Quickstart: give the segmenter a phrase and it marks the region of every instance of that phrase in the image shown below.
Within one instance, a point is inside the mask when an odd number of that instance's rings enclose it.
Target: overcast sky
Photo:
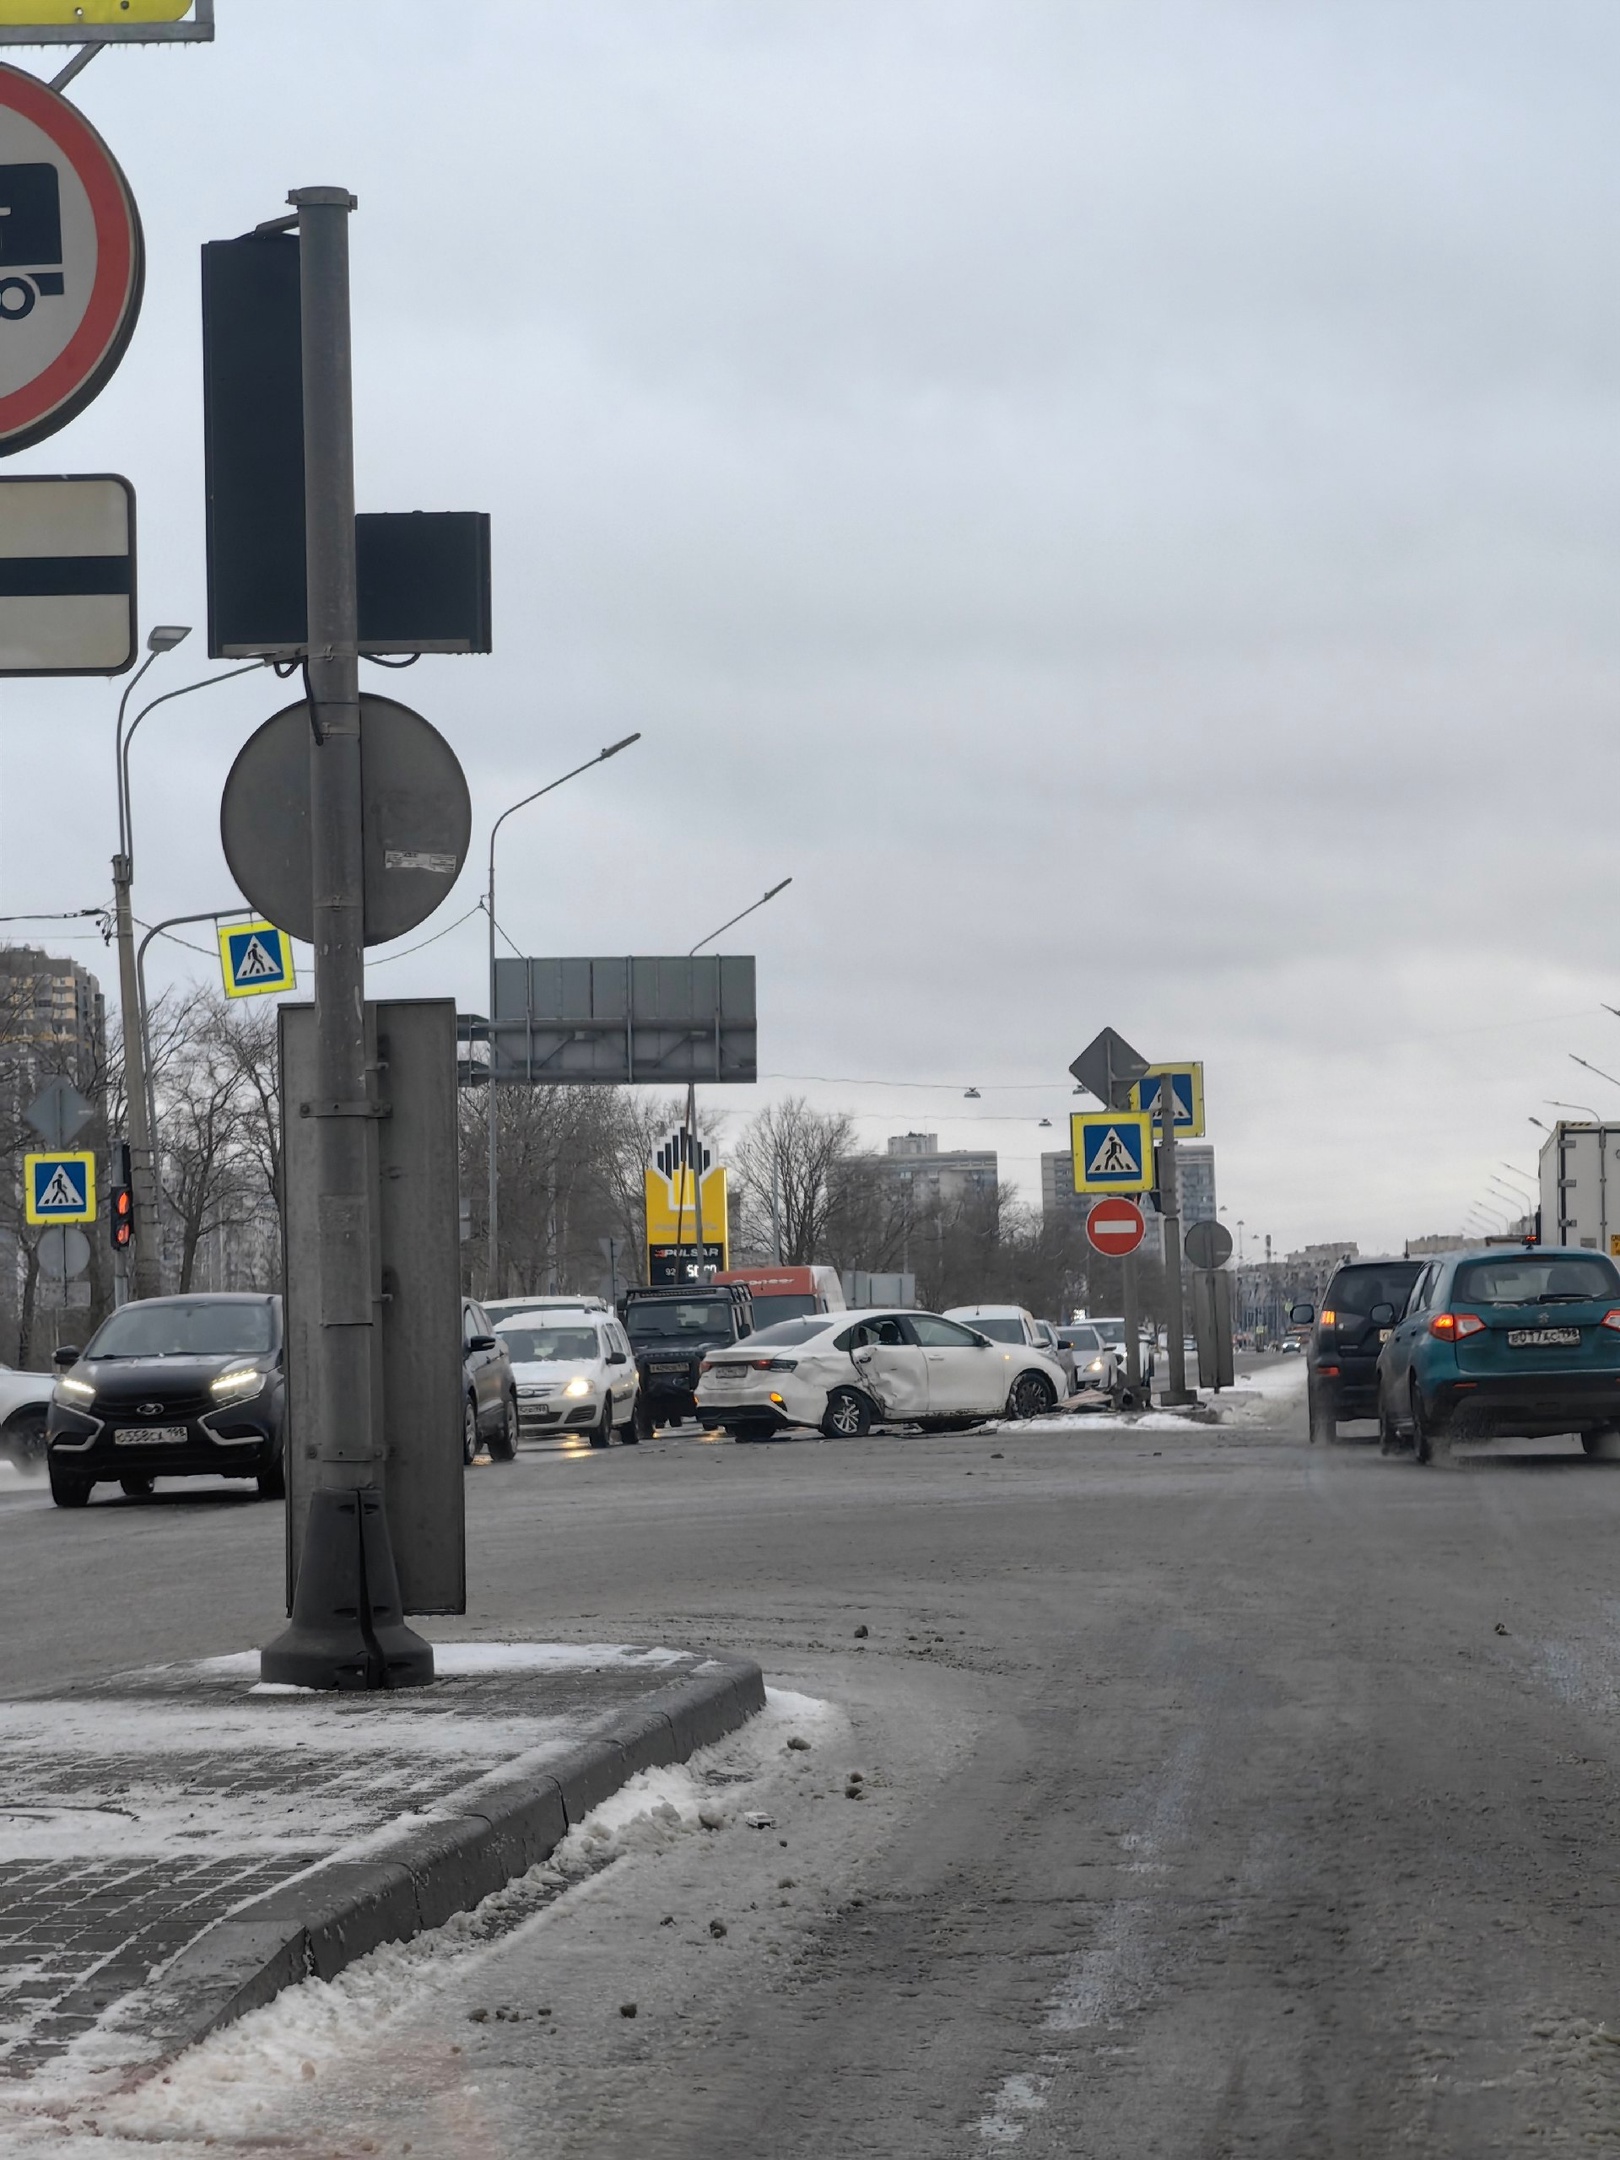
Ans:
[[[729,945],[759,955],[761,1089],[711,1093],[734,1116],[789,1088],[858,1112],[871,1143],[912,1126],[998,1154],[1028,1193],[1071,1105],[1066,1063],[1107,1022],[1152,1057],[1203,1057],[1222,1202],[1249,1244],[1353,1236],[1367,1249],[1456,1225],[1502,1161],[1531,1167],[1549,1096],[1620,1114],[1620,1089],[1579,1071],[1571,1050],[1620,1075],[1615,715],[1620,696],[1620,167],[1614,145],[1620,14],[1607,0],[497,0],[220,0],[213,47],[105,52],[72,91],[124,164],[146,223],[146,307],[123,369],[89,412],[11,469],[126,472],[140,496],[142,615],[200,626],[148,679],[155,691],[205,672],[197,248],[280,212],[289,185],[353,187],[360,507],[489,510],[494,517],[495,654],[363,677],[420,705],[458,748],[474,791],[474,857],[427,937],[476,905],[489,820],[504,805],[635,726],[642,744],[505,827],[499,917],[536,954],[681,950],[783,875],[795,883]],[[80,681],[0,690],[0,912],[88,906],[108,893],[113,686]],[[137,911],[146,921],[235,899],[217,842],[218,789],[240,742],[284,696],[254,677],[155,714],[136,748]],[[485,1003],[478,917],[373,973],[374,990]],[[39,926],[49,945],[115,974],[102,952]],[[156,978],[211,974],[203,956],[171,950]]]

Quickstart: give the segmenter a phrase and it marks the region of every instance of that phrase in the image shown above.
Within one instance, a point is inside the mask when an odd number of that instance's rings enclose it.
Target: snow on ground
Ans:
[[[378,1950],[330,1983],[309,1980],[130,2090],[100,2090],[93,2038],[20,2091],[0,2091],[0,2148],[10,2160],[149,2160],[154,2145],[175,2153],[271,2151],[312,2160],[379,2151],[426,2160],[543,2160],[545,2122],[610,2100],[617,2078],[667,2075],[667,2052],[711,2040],[733,2006],[774,1976],[845,1896],[865,1857],[899,1823],[904,1785],[941,1776],[971,1737],[942,1673],[896,1683],[864,1668],[857,1684],[869,1699],[854,1710],[772,1687],[765,1711],[739,1732],[681,1765],[639,1774],[574,1830],[550,1861],[432,1934]]]

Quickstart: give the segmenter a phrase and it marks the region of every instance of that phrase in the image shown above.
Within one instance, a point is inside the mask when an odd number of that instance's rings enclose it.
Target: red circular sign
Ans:
[[[45,438],[67,423],[100,391],[123,357],[139,311],[144,277],[144,252],[138,214],[121,170],[98,134],[75,108],[31,75],[0,65],[0,454],[9,454]]]
[[[1096,1200],[1086,1218],[1086,1235],[1093,1249],[1104,1255],[1122,1256],[1135,1251],[1145,1236],[1145,1219],[1141,1208],[1129,1198],[1110,1196]]]

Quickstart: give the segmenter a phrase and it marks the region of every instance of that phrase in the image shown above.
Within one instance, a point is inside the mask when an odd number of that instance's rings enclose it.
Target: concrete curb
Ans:
[[[329,1980],[375,1947],[435,1928],[550,1856],[567,1832],[640,1770],[679,1762],[737,1729],[765,1706],[763,1674],[752,1660],[715,1652],[705,1662],[712,1669],[671,1685],[629,1708],[596,1738],[561,1753],[539,1748],[470,1783],[437,1812],[353,1861],[335,1857],[209,1926],[160,1971],[142,2007],[141,2023],[153,2036],[153,2061],[165,2061],[309,1976]]]

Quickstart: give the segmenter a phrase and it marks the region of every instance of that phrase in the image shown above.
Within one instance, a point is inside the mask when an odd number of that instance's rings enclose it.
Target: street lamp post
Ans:
[[[137,1299],[162,1294],[161,1252],[156,1170],[150,1109],[150,1084],[145,1055],[144,1018],[134,943],[132,906],[133,840],[129,769],[130,746],[141,722],[156,706],[263,666],[260,661],[188,684],[149,701],[125,727],[129,698],[147,670],[161,654],[174,650],[189,634],[189,626],[158,625],[148,634],[148,656],[126,687],[119,704],[115,734],[115,770],[119,848],[112,861],[115,936],[118,950],[121,1031],[123,1042],[135,1236],[130,1286]]]
[[[640,730],[612,744],[560,777],[511,804],[494,821],[490,833],[485,907],[488,931],[488,1000],[486,1085],[487,1093],[488,1210],[485,1298],[499,1295],[498,1226],[498,1125],[496,1088],[495,997],[496,935],[495,889],[496,842],[501,826],[510,816],[584,772],[612,758],[641,739]]]
[[[690,1173],[694,1200],[695,1280],[702,1281],[705,1261],[700,1162],[695,1100],[695,1080],[689,1080],[687,1098],[687,1124]],[[693,957],[702,948],[773,899],[793,881],[790,876],[767,890],[761,897],[699,940],[689,951],[688,957]],[[677,1250],[680,1242],[681,1219],[677,1213]]]

